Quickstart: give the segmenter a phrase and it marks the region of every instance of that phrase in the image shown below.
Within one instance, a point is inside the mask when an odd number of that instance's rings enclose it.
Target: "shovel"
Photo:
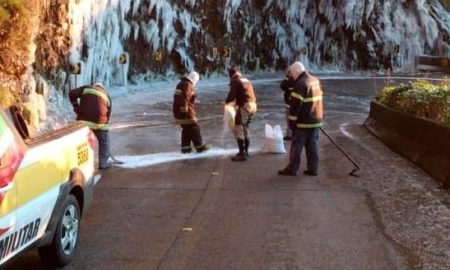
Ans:
[[[325,131],[321,128],[319,128],[322,133],[331,141],[342,154],[344,154],[347,159],[353,164],[355,168],[350,172],[349,173],[350,176],[359,177],[360,177],[362,173],[362,169],[359,166],[348,153],[343,150]]]

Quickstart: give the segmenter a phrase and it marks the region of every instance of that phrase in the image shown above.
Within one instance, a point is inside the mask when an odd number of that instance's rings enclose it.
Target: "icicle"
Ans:
[[[140,26],[137,21],[132,21],[131,23],[133,31],[133,40],[136,41],[137,41],[137,40],[139,36]]]
[[[140,28],[145,40],[149,44],[151,44],[153,51],[157,51],[159,49],[160,43],[159,30],[157,22],[153,20],[151,20],[147,23],[141,22]]]
[[[135,16],[138,14],[138,10],[139,10],[141,4],[141,0],[134,0],[133,2],[132,15]]]
[[[355,67],[361,65],[359,57],[364,54],[377,65],[389,58],[398,66],[411,64],[417,54],[432,53],[441,48],[448,48],[447,40],[442,39],[442,32],[448,33],[450,29],[450,18],[447,12],[439,2],[434,3],[426,0],[392,1],[360,0],[337,1],[333,0],[302,1],[294,0],[276,1],[270,0],[260,3],[258,9],[263,5],[263,10],[256,10],[256,1],[228,0],[221,2],[220,12],[222,12],[224,26],[230,37],[234,37],[233,24],[242,17],[247,18],[240,27],[244,32],[238,35],[244,42],[260,46],[266,42],[263,38],[272,37],[276,39],[270,52],[273,57],[272,64],[281,59],[288,61],[300,58],[306,63],[320,67],[324,62],[323,57],[327,56],[327,62],[341,67],[345,61],[353,61]],[[193,67],[191,42],[193,33],[207,39],[211,33],[206,32],[201,17],[189,10],[208,3],[207,1],[187,0],[180,1],[158,0],[69,0],[69,9],[71,45],[69,58],[71,63],[83,63],[83,73],[76,78],[87,82],[95,78],[101,79],[111,83],[122,80],[123,76],[118,73],[122,68],[117,66],[117,56],[123,52],[124,44],[133,40],[137,42],[140,34],[153,51],[162,50],[169,53],[175,49],[186,66]],[[245,63],[256,59],[254,52],[241,52]],[[184,35],[179,37],[175,27],[179,22],[184,31]],[[351,51],[363,48],[367,51]],[[308,53],[299,53],[300,48]],[[224,62],[232,61],[228,57]],[[400,48],[395,53],[393,48]],[[261,63],[267,66],[272,63]]]

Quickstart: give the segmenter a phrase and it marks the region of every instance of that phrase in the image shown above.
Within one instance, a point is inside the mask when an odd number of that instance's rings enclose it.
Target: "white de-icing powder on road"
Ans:
[[[158,164],[177,161],[182,160],[217,157],[220,156],[231,156],[237,153],[237,148],[230,149],[216,148],[212,148],[207,151],[200,153],[193,152],[188,154],[183,154],[179,152],[154,153],[152,154],[132,156],[116,156],[117,159],[123,162],[123,164],[117,164],[116,166],[127,168],[135,168],[155,165]],[[257,149],[250,149],[249,152],[257,152]]]

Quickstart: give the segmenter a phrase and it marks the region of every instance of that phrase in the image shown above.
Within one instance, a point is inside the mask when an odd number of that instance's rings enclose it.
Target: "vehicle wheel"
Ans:
[[[73,259],[75,250],[77,246],[79,233],[80,211],[79,203],[73,195],[69,195],[63,205],[63,212],[59,218],[54,236],[50,245],[39,248],[39,253],[42,260],[47,264],[51,266],[61,267],[69,263]]]

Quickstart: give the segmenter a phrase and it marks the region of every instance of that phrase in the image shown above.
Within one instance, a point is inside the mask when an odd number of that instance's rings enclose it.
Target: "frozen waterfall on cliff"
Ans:
[[[351,70],[365,69],[369,70],[392,69],[399,71],[408,71],[413,68],[415,56],[420,54],[447,55],[448,49],[450,23],[448,13],[438,1],[415,0],[411,1],[338,0],[296,1],[292,0],[282,1],[270,0],[266,1],[232,0],[222,1],[184,0],[70,0],[69,6],[71,41],[70,61],[72,65],[80,63],[82,72],[78,75],[71,75],[72,86],[98,81],[108,85],[127,85],[127,78],[141,74],[157,73],[164,74],[179,73],[196,68],[203,74],[224,70],[228,64],[237,64],[250,71],[262,69],[269,70],[282,69],[293,60],[301,60],[311,69],[329,68]],[[121,55],[126,57],[127,61],[120,62]]]

